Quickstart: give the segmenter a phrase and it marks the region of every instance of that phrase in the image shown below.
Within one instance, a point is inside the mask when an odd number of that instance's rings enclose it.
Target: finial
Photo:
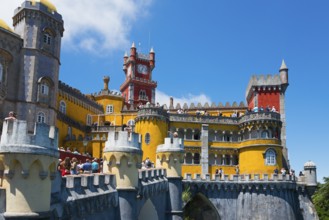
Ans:
[[[154,53],[154,50],[152,46],[150,52],[150,53]]]
[[[288,69],[285,63],[284,59],[283,58],[282,63],[280,69],[281,70],[287,70]]]
[[[133,42],[131,48],[135,48],[135,42]]]

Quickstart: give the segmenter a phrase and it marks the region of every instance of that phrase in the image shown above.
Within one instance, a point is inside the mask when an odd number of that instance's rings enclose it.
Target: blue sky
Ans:
[[[303,164],[309,160],[316,162],[319,182],[325,176],[329,176],[329,163],[327,157],[329,150],[329,145],[326,139],[326,126],[329,122],[326,112],[329,108],[328,76],[329,72],[329,33],[328,29],[329,17],[329,2],[325,0],[312,1],[300,0],[283,1],[285,0],[265,1],[261,0],[235,1],[212,0],[206,1],[187,0],[183,1],[166,0],[162,1],[148,0],[72,0],[68,1],[52,0],[65,20],[65,29],[62,48],[60,79],[85,93],[93,93],[103,88],[102,77],[108,74],[111,79],[109,88],[117,91],[124,79],[122,68],[124,51],[128,51],[134,40],[139,52],[148,53],[153,46],[156,54],[156,65],[152,78],[158,82],[157,98],[161,104],[169,103],[169,96],[174,96],[175,103],[192,102],[211,103],[245,101],[245,91],[252,74],[277,74],[283,58],[289,69],[289,85],[286,95],[287,143],[291,165],[297,172],[303,169]],[[7,7],[1,7],[0,16],[10,24],[13,11],[22,1],[18,0],[8,1],[0,0]]]

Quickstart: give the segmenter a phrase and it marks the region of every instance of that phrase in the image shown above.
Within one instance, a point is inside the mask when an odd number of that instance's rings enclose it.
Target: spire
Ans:
[[[126,51],[125,50],[124,57],[128,57],[128,55]]]
[[[152,47],[150,51],[150,53],[155,53],[153,47]]]
[[[135,43],[133,41],[131,48],[136,48],[135,45]]]
[[[284,59],[283,58],[282,63],[280,68],[280,72],[282,70],[287,70],[288,69],[285,63]]]

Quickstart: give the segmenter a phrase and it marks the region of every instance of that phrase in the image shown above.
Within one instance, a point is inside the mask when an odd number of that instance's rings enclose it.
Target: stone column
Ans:
[[[208,129],[209,125],[207,124],[202,124],[201,137],[202,146],[201,147],[201,164],[202,176],[203,176],[209,172],[209,162],[208,157],[209,153],[208,150],[209,146],[208,141]]]

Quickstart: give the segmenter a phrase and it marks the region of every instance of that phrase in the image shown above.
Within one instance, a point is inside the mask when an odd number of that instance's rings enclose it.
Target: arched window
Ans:
[[[49,103],[51,99],[51,90],[52,90],[54,85],[52,80],[48,77],[40,77],[38,81],[38,100],[39,102],[49,104]]]
[[[43,41],[44,43],[48,45],[51,45],[52,37],[47,31],[45,34],[44,32]]]
[[[187,129],[186,132],[186,140],[191,140],[192,138],[192,130],[191,129]]]
[[[38,112],[37,117],[37,123],[46,123],[45,113],[41,112]]]
[[[195,129],[194,132],[193,139],[196,140],[200,140],[201,133],[199,129]]]
[[[194,164],[200,164],[200,154],[198,153],[194,153],[194,158],[193,156],[194,162]]]
[[[276,165],[276,152],[272,149],[268,149],[265,153],[265,164],[268,165]]]
[[[269,138],[269,132],[267,131],[262,131],[261,136],[261,138],[265,138],[263,139],[268,138]]]
[[[131,127],[135,126],[135,121],[132,119],[128,121],[127,124],[130,128]]]
[[[59,111],[64,114],[66,114],[66,105],[65,101],[61,100],[60,103],[59,107]]]
[[[185,164],[192,164],[192,154],[190,153],[186,153],[185,160]]]
[[[150,143],[150,135],[151,134],[147,133],[145,135],[145,143],[148,144]]]

